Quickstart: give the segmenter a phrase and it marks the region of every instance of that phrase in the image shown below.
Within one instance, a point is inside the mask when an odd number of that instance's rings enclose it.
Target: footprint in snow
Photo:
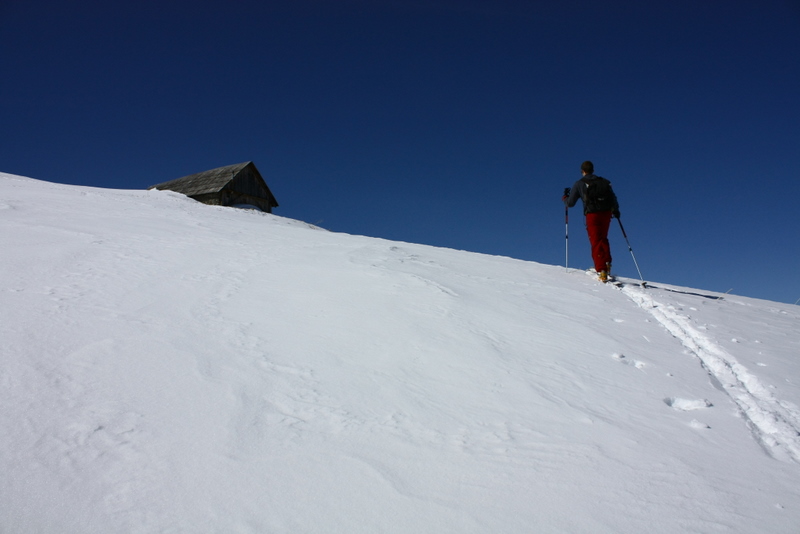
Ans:
[[[643,362],[626,358],[623,354],[618,353],[614,353],[612,356],[614,359],[621,363],[632,366],[640,370],[644,368],[646,364]]]
[[[689,424],[689,426],[695,429],[703,430],[712,428],[710,426],[695,419],[693,419]]]
[[[675,397],[669,397],[664,399],[664,403],[676,410],[681,411],[689,411],[708,408],[714,406],[711,402],[705,399],[696,400],[692,400]]]

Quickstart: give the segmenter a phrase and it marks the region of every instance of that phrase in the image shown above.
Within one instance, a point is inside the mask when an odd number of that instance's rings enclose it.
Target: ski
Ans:
[[[625,283],[619,280],[613,275],[610,274],[605,282],[600,279],[595,269],[594,268],[590,268],[585,271],[585,273],[593,278],[597,281],[606,285],[612,286],[618,289],[625,287]]]

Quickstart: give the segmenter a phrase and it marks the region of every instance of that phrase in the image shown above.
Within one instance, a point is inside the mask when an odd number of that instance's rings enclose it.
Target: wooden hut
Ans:
[[[152,186],[147,189],[168,190],[178,192],[205,204],[227,206],[255,206],[264,212],[271,213],[273,208],[279,206],[277,201],[252,161],[218,168],[194,174]]]

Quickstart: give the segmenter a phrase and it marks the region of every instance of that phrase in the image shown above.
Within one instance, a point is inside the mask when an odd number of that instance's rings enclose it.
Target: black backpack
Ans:
[[[581,179],[586,185],[586,195],[582,198],[584,205],[584,213],[590,213],[615,210],[617,204],[616,197],[611,187],[611,183],[604,178],[596,176],[586,177]]]

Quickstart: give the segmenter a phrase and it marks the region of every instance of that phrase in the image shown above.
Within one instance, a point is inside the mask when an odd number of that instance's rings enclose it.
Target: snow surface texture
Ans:
[[[268,533],[800,533],[800,307],[661,285],[645,290],[630,282],[620,290],[594,281],[581,272],[505,258],[327,232],[307,224],[257,212],[206,206],[171,192],[109,190],[60,185],[0,173],[0,533],[207,532]]]

